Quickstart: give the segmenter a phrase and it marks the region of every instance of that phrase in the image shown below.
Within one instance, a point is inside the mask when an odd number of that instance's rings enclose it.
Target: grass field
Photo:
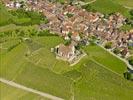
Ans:
[[[42,14],[32,11],[26,11],[21,9],[13,10],[8,10],[1,2],[0,0],[0,26],[8,25],[9,24],[24,25],[24,26],[27,25],[33,25],[47,22],[47,19],[43,17],[42,18]]]
[[[119,12],[125,16],[128,17],[130,17],[129,10],[121,5],[115,2],[114,1],[116,0],[112,1],[113,0],[102,0],[102,3],[101,0],[96,0],[96,2],[95,2],[91,4],[90,4],[92,9],[93,9],[99,12],[106,14],[114,13],[115,12]]]
[[[127,98],[126,100],[129,100],[133,98],[131,96],[133,92],[133,83],[124,79],[123,76],[122,76],[126,69],[126,65],[118,59],[113,56],[109,54],[101,48],[95,45],[91,45],[87,47],[83,48],[86,52],[88,55],[83,58],[79,63],[71,67],[69,66],[67,62],[62,61],[55,59],[55,54],[50,52],[50,48],[55,46],[61,42],[63,42],[64,41],[60,38],[56,36],[45,36],[43,37],[33,37],[32,41],[34,45],[24,42],[20,44],[14,48],[10,51],[0,55],[0,59],[2,63],[0,74],[0,76],[9,80],[12,80],[18,83],[34,89],[35,89],[69,100],[70,99],[74,96],[76,100],[84,100],[93,99],[97,99],[99,98],[103,100],[108,99],[108,100],[117,99],[124,100]],[[8,39],[7,40],[3,46],[7,47],[10,46]],[[31,53],[29,56],[25,56],[25,55],[30,49]],[[113,58],[113,61],[109,60]],[[13,43],[11,44],[15,43],[17,42],[11,42]],[[31,97],[27,95],[29,98]],[[33,98],[37,98],[35,97],[33,96]],[[99,63],[94,63],[97,62]]]
[[[14,34],[11,33],[17,30],[22,30],[25,34],[37,27],[37,25],[27,26],[19,26],[10,23],[16,22],[14,23],[18,24],[22,24],[30,23],[31,18],[25,17],[20,18],[17,16],[13,16],[14,13],[9,12],[3,5],[0,5],[0,35],[4,34],[3,32],[10,34],[8,38],[6,34],[5,37],[0,37],[0,77],[5,78],[3,79],[11,80],[19,84],[21,84],[27,87],[41,91],[58,97],[63,98],[66,100],[72,100],[73,97],[76,100],[133,100],[133,82],[124,79],[123,74],[127,69],[126,64],[115,57],[111,55],[100,47],[96,45],[91,45],[82,48],[88,55],[81,59],[79,63],[73,66],[69,66],[69,63],[61,60],[57,60],[55,54],[51,52],[51,48],[53,48],[59,44],[64,42],[63,38],[56,36],[43,36],[39,37],[35,36],[30,39],[32,40],[26,41],[20,41],[20,37],[16,36],[20,33]],[[111,14],[109,13],[119,12],[126,16],[126,17],[130,17],[128,11],[130,11],[123,6],[133,7],[132,0],[95,0],[97,1],[91,4],[92,9],[96,10],[105,14]],[[48,99],[35,94],[31,93],[25,91],[5,84],[0,82],[0,98],[3,100],[46,100]],[[30,17],[35,17],[34,23],[36,23],[36,19],[35,15]],[[85,0],[86,2],[93,1],[91,0]],[[21,11],[17,13],[21,16]]]
[[[84,48],[87,53],[91,58],[92,56],[92,60],[93,59],[104,66],[105,66],[113,71],[114,71],[122,75],[123,73],[124,72],[125,72],[127,67],[125,63],[122,61],[121,61],[117,58],[113,56],[106,51],[105,51],[100,47],[96,45],[89,45],[89,46]]]
[[[82,73],[82,79],[78,82],[76,83],[74,87],[75,95],[75,100],[132,100],[133,98],[132,96],[133,92],[133,83],[127,81],[106,69],[90,60],[90,61],[87,62],[85,66],[80,67],[79,71]]]
[[[9,14],[7,10],[1,3],[0,1],[0,26],[5,25],[5,24],[10,23],[10,22],[13,17],[10,13]]]
[[[45,98],[35,94],[27,92],[23,90],[16,88],[13,87],[0,82],[0,96],[1,100],[50,100],[46,98]]]
[[[125,6],[133,8],[133,0],[111,0]]]

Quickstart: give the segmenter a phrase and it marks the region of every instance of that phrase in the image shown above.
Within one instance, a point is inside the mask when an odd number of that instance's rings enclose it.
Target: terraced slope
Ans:
[[[0,77],[10,80],[28,87],[62,98],[69,100],[73,98],[77,100],[100,99],[104,100],[109,99],[107,100],[117,99],[124,100],[127,98],[126,100],[130,100],[133,99],[132,95],[133,91],[133,83],[124,79],[123,76],[122,72],[124,72],[126,67],[126,65],[122,62],[117,59],[113,56],[109,54],[99,47],[95,45],[90,46],[83,48],[86,52],[88,55],[83,58],[77,65],[70,67],[67,62],[62,61],[55,59],[55,55],[50,50],[50,48],[55,46],[64,40],[56,36],[45,36],[43,37],[33,37],[32,41],[29,42],[31,43],[26,42],[22,42],[18,45],[9,51],[4,53],[0,54],[0,58],[2,62],[1,70],[0,73]],[[8,40],[4,43],[2,43],[4,48],[5,47],[9,48],[11,44],[8,44]],[[12,45],[17,43],[17,40],[12,40]],[[111,63],[113,62],[109,60],[114,58],[115,62],[116,63]],[[27,95],[27,97],[31,97],[29,96]],[[8,97],[7,100],[9,100]],[[31,44],[33,43],[34,45]],[[32,97],[35,98],[37,97]]]
[[[50,100],[44,97],[42,97],[38,95],[25,91],[14,87],[8,85],[0,82],[0,94],[1,98],[0,96],[1,100]]]
[[[133,8],[133,0],[111,0],[118,3],[124,6]]]
[[[113,12],[118,12],[122,14],[127,17],[130,17],[129,10],[118,3],[112,0],[101,0],[103,1],[99,0],[95,0],[97,1],[95,2],[91,4],[90,3],[91,8],[99,12],[106,14],[115,13]]]

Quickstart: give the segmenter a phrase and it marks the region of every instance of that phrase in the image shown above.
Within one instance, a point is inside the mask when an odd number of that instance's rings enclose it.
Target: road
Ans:
[[[64,100],[64,99],[54,96],[50,94],[45,93],[38,90],[33,89],[19,84],[12,81],[7,80],[3,78],[0,78],[0,82],[4,83],[11,86],[24,90],[30,92],[37,94],[44,97],[48,98],[52,100]]]

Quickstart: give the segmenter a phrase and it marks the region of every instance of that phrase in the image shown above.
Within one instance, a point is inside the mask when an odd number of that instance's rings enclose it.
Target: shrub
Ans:
[[[133,66],[133,56],[129,58],[128,59],[129,64]]]
[[[132,15],[133,17],[133,9],[130,10],[130,15]]]
[[[112,42],[107,42],[104,47],[107,49],[111,49],[112,47]]]
[[[19,45],[21,43],[18,43],[8,48],[8,51],[10,51]]]
[[[43,14],[38,12],[32,11],[26,11],[23,9],[16,9],[18,10],[13,11],[15,10],[11,10],[10,12],[13,17],[14,15],[13,23],[17,24],[18,25],[29,25],[40,24],[41,22],[48,23],[48,21],[44,15],[43,17]]]
[[[112,51],[116,54],[119,54],[121,52],[119,48],[116,48]]]
[[[75,46],[76,50],[80,50],[80,46],[82,45],[79,44]]]
[[[132,80],[133,79],[132,74],[133,73],[126,72],[125,71],[124,76],[127,80]]]
[[[65,15],[69,18],[73,17],[73,14],[69,13],[68,13]]]
[[[52,33],[48,30],[42,30],[44,31],[39,31],[38,34],[38,36],[57,36],[57,34],[54,34]]]
[[[91,7],[88,3],[87,5],[82,6],[82,8],[88,10],[86,11],[91,11],[92,8]]]
[[[64,43],[66,46],[71,44],[71,40],[65,40],[65,43]]]

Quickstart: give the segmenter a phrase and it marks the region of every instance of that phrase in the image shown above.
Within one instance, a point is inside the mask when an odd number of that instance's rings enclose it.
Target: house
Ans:
[[[76,51],[75,46],[71,44],[66,46],[67,45],[61,44],[60,44],[56,47],[57,51],[56,54],[57,52],[57,56],[55,57],[60,58],[64,60],[71,61],[76,57],[76,52],[75,54]]]
[[[125,57],[128,53],[128,48],[125,47],[121,52],[121,55]]]
[[[78,32],[72,32],[71,39],[75,41],[80,41],[80,37]]]

